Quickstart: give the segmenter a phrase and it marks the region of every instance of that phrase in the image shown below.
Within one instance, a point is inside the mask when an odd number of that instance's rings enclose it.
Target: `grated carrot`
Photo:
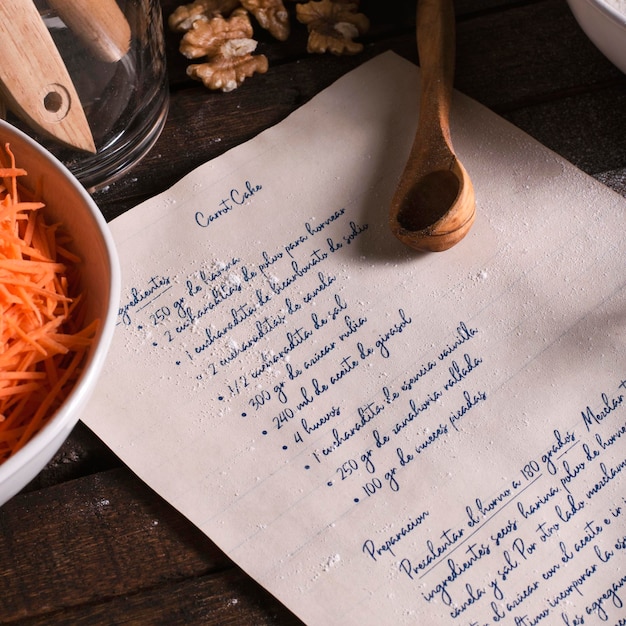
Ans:
[[[98,328],[98,320],[85,326],[82,294],[76,292],[78,285],[78,258],[66,248],[68,241],[57,225],[47,224],[42,211],[44,204],[26,196],[18,183],[18,177],[26,175],[26,170],[16,167],[14,156],[7,143],[5,150],[9,163],[0,163],[0,464],[16,452],[41,429],[60,406],[78,380]]]

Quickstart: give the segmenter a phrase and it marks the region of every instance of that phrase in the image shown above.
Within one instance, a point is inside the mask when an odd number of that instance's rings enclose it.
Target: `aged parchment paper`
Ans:
[[[124,287],[116,336],[104,376],[84,421],[143,479],[211,537],[228,554],[307,623],[322,626],[337,624],[617,624],[625,613],[626,482],[626,272],[625,201],[486,109],[456,93],[451,130],[456,150],[474,180],[479,214],[470,235],[450,252],[420,255],[397,243],[387,228],[388,203],[412,141],[417,111],[417,68],[393,54],[384,54],[350,73],[274,128],[191,173],[176,186],[115,220],[111,226],[121,255]]]

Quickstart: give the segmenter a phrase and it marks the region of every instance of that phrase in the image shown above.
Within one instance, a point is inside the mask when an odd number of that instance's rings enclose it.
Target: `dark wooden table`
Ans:
[[[32,483],[0,509],[0,624],[164,624],[243,625],[300,624],[299,620],[235,565],[211,541],[141,481],[86,426],[79,424],[57,455]],[[626,197],[626,78],[599,53],[580,30],[564,0],[457,0],[457,65],[455,86],[502,116]],[[171,109],[164,132],[150,154],[122,179],[94,195],[108,221],[173,184],[196,166],[216,157],[281,120],[343,74],[388,48],[417,62],[414,32],[414,2],[402,0],[387,3],[362,0],[360,9],[372,19],[363,54],[351,57],[306,54],[306,30],[293,19],[293,31],[288,41],[282,44],[260,34],[259,50],[269,56],[269,72],[247,80],[239,89],[227,94],[210,92],[184,75],[187,62],[178,52],[179,35],[166,31],[171,88]],[[176,6],[175,0],[162,1],[165,18]],[[286,2],[292,14],[294,2]]]

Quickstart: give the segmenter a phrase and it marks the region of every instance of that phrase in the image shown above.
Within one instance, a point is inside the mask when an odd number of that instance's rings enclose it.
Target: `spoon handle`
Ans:
[[[432,132],[442,137],[451,149],[449,126],[449,117],[454,75],[455,51],[455,20],[452,0],[417,0],[417,22],[416,33],[421,75],[421,90],[419,126],[422,132]]]

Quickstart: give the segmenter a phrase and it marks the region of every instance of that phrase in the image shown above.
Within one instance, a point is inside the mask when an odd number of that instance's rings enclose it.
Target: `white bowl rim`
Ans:
[[[589,4],[597,8],[604,13],[610,18],[625,27],[626,27],[626,15],[620,12],[612,5],[604,0],[586,0]]]
[[[85,203],[99,227],[108,257],[111,272],[110,281],[110,297],[111,305],[99,330],[100,338],[95,350],[91,353],[89,365],[60,408],[54,413],[42,429],[20,449],[0,464],[0,485],[8,481],[30,461],[43,453],[49,442],[59,436],[66,429],[89,394],[90,388],[102,371],[108,350],[112,341],[117,319],[118,306],[121,290],[121,273],[117,249],[107,223],[94,200],[64,164],[51,153],[19,129],[0,118],[0,130],[3,135],[13,135],[19,141],[29,144],[30,148],[44,156],[72,185]],[[45,433],[45,437],[39,436]]]

